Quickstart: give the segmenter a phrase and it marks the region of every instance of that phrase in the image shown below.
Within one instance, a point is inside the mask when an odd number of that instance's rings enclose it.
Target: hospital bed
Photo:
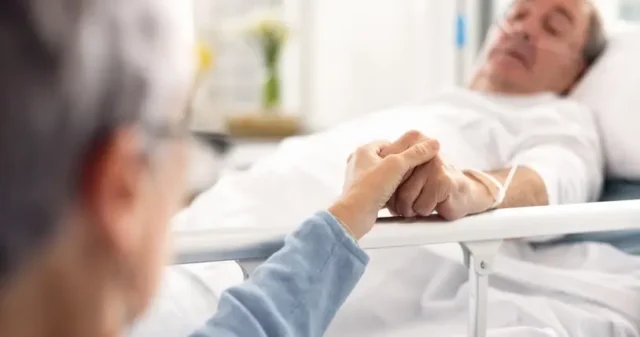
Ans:
[[[446,243],[459,243],[468,272],[470,285],[469,300],[468,335],[475,337],[486,336],[489,278],[501,245],[506,241],[525,238],[550,237],[560,238],[550,242],[601,241],[616,245],[615,241],[627,237],[637,237],[634,246],[640,244],[640,183],[619,181],[607,183],[600,202],[584,204],[506,209],[497,210],[451,222],[444,221],[435,216],[414,219],[380,218],[372,231],[359,244],[366,250],[419,246]],[[636,79],[640,81],[640,75],[635,77],[628,73],[628,68],[619,66],[635,61],[640,50],[634,49],[640,29],[635,27],[635,32],[610,41],[608,61],[601,64],[596,72],[592,71],[578,91],[594,110],[607,113],[608,119],[604,125],[606,146],[612,160],[623,163],[628,175],[637,176],[637,172],[624,157],[629,155],[619,150],[633,148],[637,143],[632,136],[630,143],[620,142],[619,134],[626,133],[634,135],[638,124],[631,120],[640,118],[633,100],[637,91]],[[245,280],[258,265],[282,247],[284,237],[294,229],[278,227],[253,228],[249,231],[242,229],[224,227],[217,229],[174,231],[174,243],[176,250],[174,264],[191,264],[208,262],[235,261],[241,266]],[[631,79],[627,86],[628,90],[622,90],[618,82],[620,78]],[[188,217],[177,216],[176,222],[187,221]],[[619,117],[610,117],[614,111]],[[599,95],[601,99],[593,101]]]
[[[640,229],[640,200],[622,200],[570,205],[522,208],[497,210],[451,222],[444,221],[435,216],[414,219],[380,218],[372,232],[361,241],[361,247],[367,250],[427,245],[445,243],[459,243],[468,269],[471,288],[469,300],[468,335],[475,337],[486,336],[487,326],[487,314],[488,278],[492,271],[492,265],[502,243],[506,240],[550,236],[561,236],[574,233],[602,233]],[[177,232],[174,237],[176,250],[174,264],[184,264],[223,261],[237,261],[247,279],[254,268],[283,246],[283,238],[294,228],[266,228],[249,232],[241,230],[220,229]],[[618,182],[607,184],[612,188],[606,188],[602,200],[615,200],[633,198],[640,198],[640,184]]]

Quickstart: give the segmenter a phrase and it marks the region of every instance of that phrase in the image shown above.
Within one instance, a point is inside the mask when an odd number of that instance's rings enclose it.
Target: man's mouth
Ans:
[[[530,69],[531,64],[530,63],[529,59],[523,54],[515,50],[506,50],[505,53],[509,56],[519,61],[526,69]]]

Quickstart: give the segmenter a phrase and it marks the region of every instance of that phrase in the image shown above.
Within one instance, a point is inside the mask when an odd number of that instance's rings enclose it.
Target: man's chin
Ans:
[[[471,89],[476,91],[509,94],[523,94],[527,92],[526,87],[526,79],[529,77],[522,76],[518,76],[512,72],[487,71],[483,74],[479,73],[471,84]]]

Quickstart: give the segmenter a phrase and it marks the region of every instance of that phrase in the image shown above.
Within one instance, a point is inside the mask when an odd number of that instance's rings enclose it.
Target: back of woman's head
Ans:
[[[115,139],[114,134],[125,127],[144,129],[170,124],[172,110],[179,109],[192,78],[193,66],[191,24],[184,16],[189,14],[182,0],[0,0],[0,136],[0,283],[7,283],[30,261],[38,259],[65,231],[69,214],[74,211],[88,219],[102,206],[96,207],[96,199],[86,199],[88,172],[96,156],[106,154],[104,143]],[[140,133],[152,147],[155,138]]]

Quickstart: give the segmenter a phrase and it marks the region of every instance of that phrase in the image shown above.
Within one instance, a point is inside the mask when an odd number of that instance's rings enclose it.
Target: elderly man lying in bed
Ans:
[[[389,210],[396,214],[409,217],[430,214],[434,209],[445,218],[452,220],[495,207],[515,207],[595,201],[600,193],[604,166],[598,131],[591,112],[587,107],[568,98],[567,94],[605,48],[606,40],[599,14],[591,4],[582,0],[515,1],[502,19],[495,24],[488,39],[483,62],[476,71],[467,88],[446,91],[431,98],[421,105],[405,106],[372,114],[321,133],[287,141],[267,163],[281,161],[281,165],[302,165],[325,177],[341,177],[348,155],[358,146],[375,139],[396,139],[410,129],[418,131],[406,139],[407,145],[424,137],[435,138],[441,143],[440,157],[417,169],[408,177],[388,204]],[[504,199],[500,204],[498,187],[505,182],[510,172],[514,173]],[[298,186],[292,182],[281,182],[278,192],[283,194],[284,185]],[[340,190],[339,178],[332,184],[334,193]],[[388,148],[383,155],[403,150]],[[216,195],[217,186],[208,195]],[[255,170],[261,170],[262,162]],[[270,195],[272,200],[279,195]]]
[[[426,135],[440,139],[445,155],[415,170],[389,202],[388,207],[392,212],[403,216],[428,215],[435,209],[443,217],[451,220],[497,207],[515,207],[593,201],[599,196],[603,167],[597,131],[589,111],[584,107],[563,97],[567,93],[604,48],[605,42],[596,12],[582,1],[548,1],[517,1],[496,28],[488,49],[485,62],[473,77],[468,90],[460,90],[439,96],[423,107],[414,107],[394,113],[383,113],[376,122],[382,125],[385,118],[403,120],[403,114],[425,114],[425,127],[418,123],[411,124]],[[503,202],[499,189],[510,173],[515,173]],[[416,133],[407,145],[424,137]],[[400,151],[404,149],[391,149],[387,152]],[[417,122],[419,118],[406,118]],[[436,127],[446,130],[432,130]]]
[[[515,2],[502,19],[493,26],[483,60],[467,88],[442,93],[419,105],[401,107],[366,116],[321,133],[285,141],[274,155],[260,162],[249,171],[224,177],[215,187],[198,198],[186,213],[188,228],[207,228],[223,226],[255,227],[298,223],[313,210],[325,207],[341,192],[342,179],[349,154],[359,145],[378,139],[395,139],[410,129],[418,130],[404,139],[404,145],[387,148],[381,155],[397,152],[424,137],[436,138],[440,143],[440,157],[414,170],[406,179],[388,203],[390,212],[405,216],[425,215],[435,211],[447,219],[455,219],[497,207],[515,207],[592,201],[598,197],[603,177],[603,161],[598,132],[588,108],[568,99],[566,95],[605,48],[605,37],[598,14],[591,4],[582,0],[521,0]],[[181,267],[170,271],[158,305],[135,331],[142,335],[157,333],[170,334],[167,325],[190,325],[173,317],[166,319],[161,316],[173,311],[184,318],[190,315],[196,328],[198,317],[207,318],[209,313],[198,316],[197,311],[214,309],[215,287],[224,288],[225,281],[218,281],[225,273],[217,274],[204,267]],[[498,188],[502,183],[509,187],[503,201]],[[338,331],[337,335],[357,335],[356,331]],[[423,263],[420,268],[431,268]]]

